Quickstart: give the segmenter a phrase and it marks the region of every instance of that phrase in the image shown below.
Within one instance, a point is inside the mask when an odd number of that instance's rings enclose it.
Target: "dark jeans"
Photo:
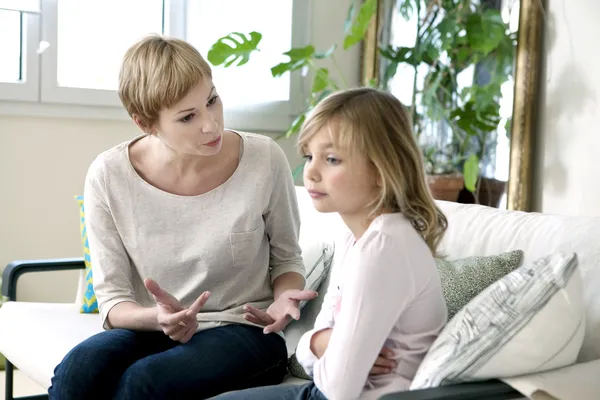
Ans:
[[[287,353],[285,342],[282,337],[276,334],[265,335],[260,328],[241,325],[229,325],[198,332],[186,345],[175,342],[161,332],[139,332],[121,329],[104,331],[87,339],[70,351],[56,368],[49,392],[49,399],[66,400],[99,399],[198,399],[207,398],[228,391],[281,383],[286,373]]]
[[[301,385],[289,385],[267,386],[226,393],[215,397],[214,400],[327,400],[323,394],[316,386],[313,382]]]

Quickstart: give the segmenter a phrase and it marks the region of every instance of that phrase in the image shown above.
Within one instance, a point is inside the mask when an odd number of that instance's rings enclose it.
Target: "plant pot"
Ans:
[[[434,199],[448,201],[456,202],[458,198],[459,192],[464,188],[464,179],[462,174],[446,174],[442,175],[427,175],[427,182],[431,193]]]
[[[479,204],[496,208],[500,207],[500,201],[506,189],[506,182],[502,181],[492,178],[488,178],[480,177],[479,190],[478,196]]]

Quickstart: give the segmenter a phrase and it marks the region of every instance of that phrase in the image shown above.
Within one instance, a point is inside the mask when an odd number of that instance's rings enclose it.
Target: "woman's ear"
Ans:
[[[132,118],[136,124],[144,133],[149,134],[153,134],[155,130],[146,123],[141,117],[136,114],[132,114]]]

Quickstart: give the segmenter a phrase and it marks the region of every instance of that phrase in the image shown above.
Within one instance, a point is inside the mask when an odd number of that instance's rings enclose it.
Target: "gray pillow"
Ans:
[[[455,260],[436,259],[436,262],[441,280],[444,297],[447,303],[449,320],[462,308],[470,301],[489,286],[504,276],[518,268],[521,264],[523,254],[523,250],[515,250],[497,255],[487,256],[473,256]]]

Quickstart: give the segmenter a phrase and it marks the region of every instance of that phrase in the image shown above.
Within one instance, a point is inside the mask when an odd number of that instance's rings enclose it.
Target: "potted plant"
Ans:
[[[442,189],[452,185],[460,192],[457,174],[463,173],[465,188],[474,193],[476,199],[483,194],[488,194],[492,181],[484,179],[480,173],[481,168],[494,153],[497,131],[501,122],[500,111],[501,87],[509,79],[512,73],[516,37],[502,17],[500,9],[492,8],[490,1],[454,0],[403,0],[397,4],[395,11],[400,14],[406,22],[414,24],[416,40],[412,46],[394,46],[388,44],[380,47],[381,62],[384,72],[378,86],[389,91],[391,82],[401,66],[412,68],[413,80],[411,109],[415,134],[423,148],[433,193],[439,185]],[[430,160],[441,160],[443,168],[436,169],[436,163]],[[424,135],[433,130],[435,134]]]
[[[378,47],[385,71],[381,79],[372,81],[369,85],[390,91],[390,83],[400,67],[409,65],[414,71],[411,105],[407,104],[412,115],[414,133],[422,149],[432,193],[436,198],[455,201],[463,187],[477,195],[481,187],[480,170],[495,145],[495,134],[500,123],[499,104],[502,83],[508,80],[512,71],[515,36],[510,33],[498,10],[485,8],[486,1],[458,0],[401,0],[395,10],[408,21],[414,21],[417,34],[414,46],[393,46],[382,41]],[[329,58],[335,66],[335,45],[323,52],[310,45],[294,48],[283,54],[288,59],[270,68],[273,78],[302,69],[310,70],[313,81],[305,105],[282,137],[289,137],[297,133],[307,114],[317,103],[333,91],[346,87],[344,79],[334,79],[322,61]],[[248,34],[232,33],[219,39],[208,52],[208,61],[214,65],[232,66],[245,64],[258,48],[262,35],[257,31]],[[353,1],[348,10],[343,47],[345,51],[364,39],[372,19],[377,16],[378,0]],[[471,69],[474,77],[469,85],[458,85],[457,77]],[[433,131],[440,133],[432,136],[423,133]]]

